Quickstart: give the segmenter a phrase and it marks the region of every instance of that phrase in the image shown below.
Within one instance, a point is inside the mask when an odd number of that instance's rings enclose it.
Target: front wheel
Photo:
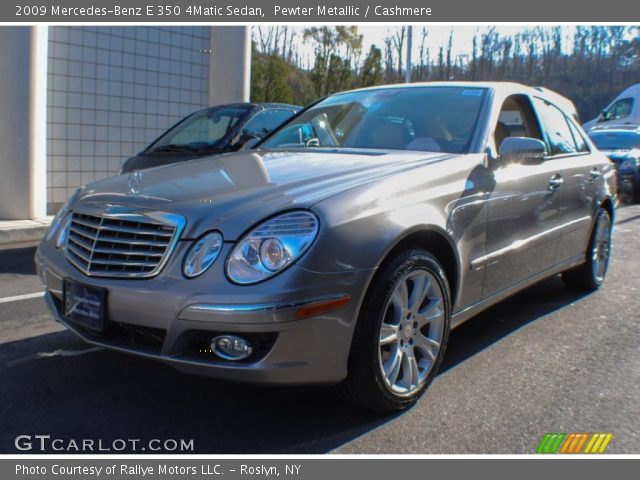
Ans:
[[[610,259],[612,232],[612,222],[610,214],[601,207],[597,214],[586,255],[586,261],[581,265],[569,271],[563,272],[562,276],[563,280],[567,286],[589,291],[598,289],[603,283],[607,273]]]
[[[412,249],[400,253],[383,265],[373,281],[367,293],[358,319],[350,353],[348,377],[341,386],[342,390],[350,400],[364,407],[381,412],[388,412],[402,410],[412,405],[426,389],[435,376],[444,354],[450,328],[451,311],[448,281],[438,261],[426,251],[421,249]]]

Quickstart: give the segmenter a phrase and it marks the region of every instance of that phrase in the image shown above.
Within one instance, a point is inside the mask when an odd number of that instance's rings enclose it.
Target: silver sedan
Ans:
[[[597,151],[555,93],[507,83],[461,83],[449,82],[378,87],[333,95],[309,107],[264,139],[256,150],[227,154],[105,179],[82,188],[64,206],[38,250],[36,264],[47,291],[46,301],[58,320],[89,343],[165,362],[178,370],[220,378],[279,384],[338,384],[349,399],[377,411],[399,410],[412,405],[433,379],[442,360],[450,331],[478,312],[545,277],[561,273],[569,286],[596,290],[604,281],[610,254],[612,225],[616,203],[613,168],[605,156]]]

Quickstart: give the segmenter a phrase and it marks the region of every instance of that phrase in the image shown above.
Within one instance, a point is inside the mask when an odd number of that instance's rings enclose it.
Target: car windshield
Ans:
[[[358,91],[334,95],[322,101],[281,127],[262,144],[260,148],[288,148],[295,147],[312,148],[333,147],[404,150],[462,153],[468,150],[479,115],[486,88],[413,86],[408,88],[386,88]]]
[[[222,147],[221,142],[238,122],[242,120],[251,110],[251,106],[223,106],[196,112],[169,130],[156,141],[148,147],[147,151],[196,151]]]
[[[633,132],[596,132],[588,134],[593,142],[599,149],[606,150],[630,150],[636,148],[640,148],[640,134]]]

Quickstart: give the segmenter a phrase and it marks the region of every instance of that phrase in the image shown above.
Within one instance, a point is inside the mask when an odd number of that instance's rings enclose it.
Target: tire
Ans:
[[[358,317],[350,352],[347,378],[339,387],[343,395],[353,403],[374,411],[384,413],[399,411],[412,406],[427,388],[437,373],[445,351],[449,333],[451,312],[449,284],[442,268],[437,259],[423,249],[409,249],[398,254],[384,263],[377,273],[367,292]]]
[[[562,273],[562,278],[565,284],[569,287],[587,291],[593,291],[598,289],[605,280],[609,264],[611,249],[612,222],[610,214],[604,209],[600,208],[596,215],[594,225],[589,242],[585,262],[577,267]]]

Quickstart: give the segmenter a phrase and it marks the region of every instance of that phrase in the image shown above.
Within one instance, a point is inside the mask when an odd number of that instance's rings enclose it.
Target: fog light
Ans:
[[[252,354],[252,347],[248,340],[241,337],[233,335],[221,335],[212,339],[210,345],[213,352],[223,359],[235,361],[246,359]]]

